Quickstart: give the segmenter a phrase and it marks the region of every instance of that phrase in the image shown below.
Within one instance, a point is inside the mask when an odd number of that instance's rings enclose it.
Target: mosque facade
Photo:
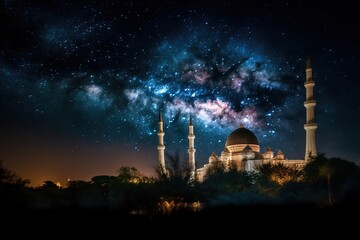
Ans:
[[[224,167],[235,166],[240,170],[251,171],[256,170],[256,166],[267,163],[279,163],[298,168],[302,168],[309,160],[317,155],[315,136],[315,132],[317,125],[314,120],[314,109],[316,105],[316,100],[314,100],[314,92],[313,90],[315,83],[312,77],[312,69],[310,59],[308,59],[306,63],[306,79],[304,86],[306,89],[306,99],[304,103],[306,110],[306,121],[304,125],[304,128],[306,132],[305,153],[304,159],[287,159],[282,151],[280,150],[275,154],[269,146],[261,154],[260,145],[255,134],[250,130],[241,125],[228,136],[223,150],[220,155],[217,155],[213,152],[210,156],[207,164],[200,168],[196,169],[195,164],[195,151],[194,139],[195,141],[194,128],[191,116],[190,117],[188,141],[189,139],[188,156],[188,162],[190,171],[192,176],[196,176],[199,181],[203,181],[206,176],[207,170],[216,164],[222,163]],[[165,158],[165,154],[163,123],[160,112],[159,114],[158,149],[158,163],[162,171],[166,173]]]

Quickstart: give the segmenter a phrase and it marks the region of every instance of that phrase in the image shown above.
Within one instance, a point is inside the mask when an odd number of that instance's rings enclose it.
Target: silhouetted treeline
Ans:
[[[134,167],[121,167],[114,176],[101,175],[95,176],[89,181],[69,181],[65,187],[58,187],[53,181],[45,181],[41,187],[28,187],[29,181],[22,179],[6,168],[0,163],[0,209],[82,209],[115,210],[133,215],[161,216],[180,211],[195,212],[207,211],[209,209],[251,206],[291,206],[328,207],[357,206],[360,202],[360,167],[354,163],[340,158],[326,158],[323,154],[311,161],[302,169],[298,169],[279,164],[264,164],[260,166],[254,172],[239,171],[236,166],[225,167],[221,163],[215,164],[208,170],[207,175],[203,182],[197,182],[196,177],[192,178],[189,171],[177,156],[168,156],[167,163],[169,167],[164,171],[157,170],[157,177],[146,177]]]

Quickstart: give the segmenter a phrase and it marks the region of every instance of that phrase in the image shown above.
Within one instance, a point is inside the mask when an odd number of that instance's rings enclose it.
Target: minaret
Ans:
[[[158,164],[160,169],[162,173],[166,173],[165,158],[164,149],[165,151],[164,140],[164,134],[165,134],[163,130],[163,122],[161,112],[159,111],[158,127],[159,129],[157,134],[158,136],[158,148],[157,146],[158,152]]]
[[[193,127],[192,120],[192,116],[190,115],[189,129],[189,133],[188,137],[189,141],[189,149],[188,147],[189,160],[188,160],[190,172],[191,176],[190,174],[191,179],[194,179],[195,175],[195,151],[196,151],[194,147],[194,141],[195,137]]]
[[[311,159],[311,157],[315,157],[317,155],[315,139],[315,131],[317,128],[317,124],[315,123],[314,116],[314,109],[316,105],[316,100],[314,100],[314,96],[313,89],[315,85],[315,83],[312,77],[312,71],[311,62],[310,58],[308,58],[306,64],[306,80],[304,84],[304,85],[306,89],[306,100],[304,103],[304,105],[306,109],[306,123],[304,124],[304,128],[306,132],[306,144],[305,157],[305,161],[307,161]]]

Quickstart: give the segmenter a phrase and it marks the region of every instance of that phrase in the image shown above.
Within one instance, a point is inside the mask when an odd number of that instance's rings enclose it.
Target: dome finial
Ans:
[[[244,126],[241,122],[239,128],[244,128]]]

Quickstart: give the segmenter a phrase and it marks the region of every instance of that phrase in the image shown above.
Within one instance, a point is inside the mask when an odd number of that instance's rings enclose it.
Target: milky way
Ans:
[[[0,26],[2,30],[0,68],[1,101],[4,115],[3,123],[20,121],[40,131],[62,132],[105,147],[109,144],[119,144],[137,152],[153,150],[152,157],[156,154],[157,134],[157,115],[160,110],[164,117],[166,150],[170,153],[179,152],[186,155],[189,114],[193,116],[195,128],[197,157],[203,163],[212,151],[220,153],[228,135],[242,123],[257,134],[262,148],[269,146],[284,150],[292,157],[301,157],[303,153],[305,110],[303,105],[305,90],[303,86],[305,69],[305,61],[309,52],[308,39],[303,32],[296,33],[292,26],[299,26],[299,22],[293,19],[290,23],[271,18],[265,10],[268,4],[259,5],[257,13],[251,4],[243,12],[236,1],[218,2],[204,6],[202,2],[182,6],[167,2],[160,6],[138,2],[110,2],[79,4],[65,1],[63,5],[54,1],[46,3],[30,2],[21,4],[13,1],[6,1],[1,4],[2,18]],[[315,82],[318,72],[331,73],[320,59],[329,57],[328,61],[333,63],[338,56],[330,56],[332,48],[325,45],[310,53],[315,57]],[[321,87],[322,79],[315,88],[315,96],[324,99],[331,96],[330,91]],[[324,100],[316,109],[324,114],[330,114],[334,106]],[[281,3],[281,9],[288,7],[290,3]],[[265,24],[267,17],[274,22]],[[310,26],[305,22],[302,31]],[[292,11],[298,6],[294,5]]]

